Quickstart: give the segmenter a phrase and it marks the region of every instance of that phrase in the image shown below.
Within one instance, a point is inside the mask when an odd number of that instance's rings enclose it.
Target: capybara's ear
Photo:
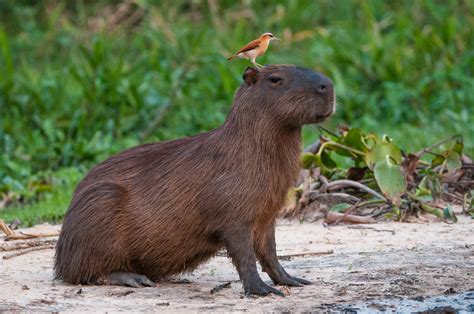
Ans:
[[[243,80],[249,85],[255,84],[257,80],[257,76],[259,72],[259,71],[257,68],[253,67],[247,67],[243,75]]]

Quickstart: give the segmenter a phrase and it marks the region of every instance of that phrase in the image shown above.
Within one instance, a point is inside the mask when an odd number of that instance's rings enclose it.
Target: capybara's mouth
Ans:
[[[328,114],[322,115],[317,115],[315,119],[315,123],[319,123],[324,121],[332,115],[332,113]]]
[[[325,113],[318,113],[315,118],[315,123],[319,123],[324,121],[329,118],[332,114],[334,114],[336,107],[336,103],[335,99],[329,102],[328,107],[329,108],[327,112]]]

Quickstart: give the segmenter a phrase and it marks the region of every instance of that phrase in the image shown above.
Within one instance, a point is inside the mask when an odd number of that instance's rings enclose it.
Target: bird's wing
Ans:
[[[237,55],[244,52],[255,49],[258,47],[259,47],[260,43],[259,39],[257,39],[250,42],[243,47],[238,51],[234,54]]]

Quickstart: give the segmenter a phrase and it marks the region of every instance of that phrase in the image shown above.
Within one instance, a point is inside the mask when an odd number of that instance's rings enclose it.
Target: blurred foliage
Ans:
[[[249,61],[242,60],[228,61],[224,58],[261,33],[270,31],[283,39],[273,44],[259,63],[294,63],[323,72],[334,79],[340,108],[331,123],[345,122],[368,131],[390,134],[403,147],[418,149],[447,134],[460,133],[465,137],[465,152],[472,156],[474,85],[474,1],[377,1],[249,1],[180,1],[131,0],[127,1],[16,1],[0,0],[0,193],[18,192],[24,200],[36,201],[38,192],[30,187],[32,178],[39,173],[90,164],[124,148],[140,143],[177,138],[217,127],[224,119],[231,103],[231,96],[241,81],[241,75]],[[313,141],[317,136],[312,127],[305,130],[305,142]]]

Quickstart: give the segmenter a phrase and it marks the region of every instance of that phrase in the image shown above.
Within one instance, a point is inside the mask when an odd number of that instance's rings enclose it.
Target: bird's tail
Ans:
[[[229,61],[237,57],[237,55],[234,55],[232,56],[226,59]]]

